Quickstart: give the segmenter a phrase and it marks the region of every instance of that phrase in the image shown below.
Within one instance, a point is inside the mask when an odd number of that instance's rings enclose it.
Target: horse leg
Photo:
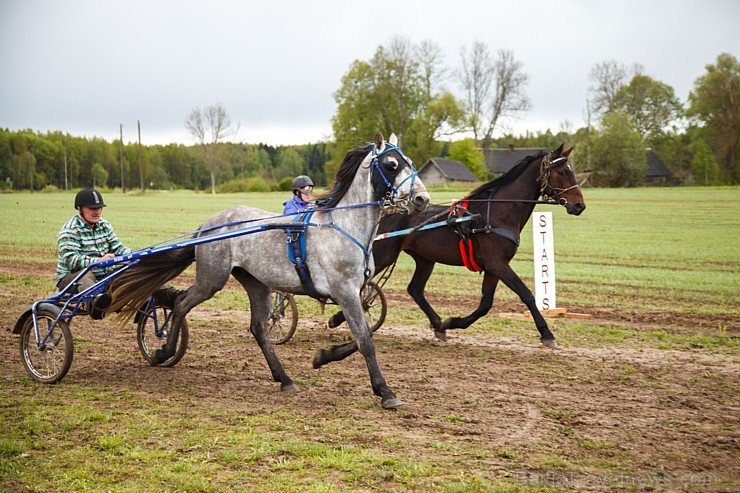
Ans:
[[[196,280],[195,284],[183,293],[179,294],[175,299],[172,311],[172,316],[171,329],[167,337],[165,344],[154,352],[151,365],[156,366],[161,364],[171,358],[175,353],[180,332],[180,327],[187,314],[196,306],[204,301],[211,298],[223,285],[217,287],[213,285],[207,286],[200,285]]]
[[[431,306],[424,296],[425,287],[432,273],[436,263],[434,262],[412,254],[416,264],[415,270],[411,280],[407,288],[407,292],[427,316],[430,322],[430,326],[434,329],[435,337],[443,341],[446,340],[446,335],[442,327],[442,321],[439,315]]]
[[[358,349],[357,344],[353,339],[352,341],[339,345],[334,345],[327,349],[321,349],[316,352],[312,363],[315,370],[329,363],[336,361],[340,361],[355,353]],[[335,327],[345,321],[344,315],[342,311],[338,311],[329,321],[329,327]],[[336,325],[332,325],[332,321],[336,320],[341,320]],[[374,332],[381,327],[376,327],[372,332]]]
[[[414,255],[410,254],[416,263],[416,269],[408,286],[407,291],[428,317],[431,325],[435,332],[435,336],[442,340],[447,340],[444,331],[438,332],[441,328],[442,324],[441,319],[434,309],[430,306],[424,296],[424,292],[425,286],[433,270],[435,263]],[[312,363],[314,368],[318,368],[331,362],[343,360],[358,350],[357,344],[353,341],[340,345],[336,345],[326,349],[320,349],[315,355]],[[335,327],[344,320],[344,314],[342,310],[331,318],[329,322],[329,327]],[[336,325],[332,325],[332,323],[339,320]]]
[[[317,369],[333,361],[340,361],[353,354],[358,350],[357,344],[354,340],[347,343],[333,346],[327,349],[322,349],[318,350],[314,357],[312,364],[314,369]]]
[[[337,302],[344,313],[360,353],[364,356],[371,380],[373,392],[381,398],[381,406],[386,409],[395,409],[403,404],[388,386],[381,373],[376,357],[375,347],[371,335],[371,331],[365,318],[359,291],[351,295],[337,297],[332,293],[332,298]]]
[[[275,351],[268,334],[268,326],[270,289],[243,269],[235,268],[231,273],[247,292],[250,302],[250,331],[257,342],[268,364],[274,381],[280,383],[282,392],[294,392],[298,390],[294,382],[287,374]]]
[[[402,236],[396,238],[386,239],[380,242],[375,242],[373,246],[373,257],[375,266],[374,270],[375,276],[387,269],[396,262],[402,250]],[[337,327],[345,321],[344,313],[340,310],[331,317],[328,321],[328,327],[333,328]],[[400,215],[393,215],[391,216],[386,216],[384,220],[391,223],[400,219],[405,220],[409,216],[400,217]],[[356,351],[356,348],[341,358],[342,359]]]
[[[436,336],[439,332],[444,335],[446,330],[455,329],[465,329],[471,325],[480,318],[489,312],[493,304],[494,295],[499,279],[493,273],[485,272],[482,287],[482,294],[480,303],[476,310],[466,317],[450,317],[443,321],[439,330],[434,332]]]
[[[329,328],[333,328],[337,327],[342,324],[345,320],[344,314],[343,311],[339,311],[332,316],[327,323]]]
[[[537,328],[541,336],[541,342],[547,347],[553,349],[557,348],[557,344],[554,336],[550,330],[547,323],[537,307],[534,295],[513,270],[508,265],[504,268],[497,270],[497,274],[504,284],[518,295],[523,303],[527,306],[535,322]]]

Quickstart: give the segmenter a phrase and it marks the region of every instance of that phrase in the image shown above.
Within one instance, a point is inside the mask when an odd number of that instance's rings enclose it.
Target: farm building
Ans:
[[[419,175],[424,183],[444,183],[448,185],[453,182],[470,183],[480,181],[476,177],[462,162],[438,158],[429,158],[419,171]]]
[[[645,173],[645,184],[655,185],[666,184],[672,180],[673,175],[663,162],[652,149],[647,149],[646,157],[647,161],[647,167]]]
[[[526,157],[532,155],[536,155],[543,151],[547,151],[547,149],[541,148],[516,148],[511,146],[508,148],[499,149],[485,148],[482,149],[487,169],[490,173],[501,174],[508,171],[521,160]]]

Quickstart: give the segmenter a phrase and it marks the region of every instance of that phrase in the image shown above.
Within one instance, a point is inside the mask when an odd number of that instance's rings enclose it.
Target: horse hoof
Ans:
[[[298,392],[298,387],[293,383],[291,383],[287,385],[281,385],[281,391],[287,393],[294,393]]]
[[[164,357],[164,353],[161,349],[157,349],[154,353],[149,360],[149,365],[155,367],[161,365],[166,359],[165,355]]]
[[[445,330],[435,330],[434,333],[435,337],[439,340],[445,342],[446,342],[447,339]]]
[[[312,365],[314,369],[318,369],[319,368],[325,364],[324,359],[324,354],[325,350],[321,350],[317,351],[313,359],[312,364]]]
[[[550,349],[556,349],[559,347],[558,346],[557,342],[553,339],[541,339],[542,344],[546,347]]]
[[[339,317],[338,318],[336,314],[330,318],[327,323],[328,327],[331,328],[335,328],[342,324],[344,320],[344,319]]]
[[[404,401],[403,403],[400,399],[394,397],[394,398],[383,400],[381,404],[383,408],[389,410],[393,410],[399,408],[399,407],[404,405]]]

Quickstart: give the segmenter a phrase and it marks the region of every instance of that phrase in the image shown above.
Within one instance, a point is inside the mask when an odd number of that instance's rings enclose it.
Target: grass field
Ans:
[[[600,189],[587,191],[587,212],[578,217],[569,216],[559,208],[541,205],[539,210],[552,210],[554,214],[558,282],[565,292],[557,298],[564,303],[599,306],[613,290],[652,292],[650,303],[658,307],[664,303],[678,304],[681,310],[710,314],[719,311],[740,314],[740,277],[738,271],[740,252],[740,188],[717,188]],[[113,225],[119,237],[132,249],[143,248],[196,229],[210,215],[233,204],[251,205],[278,214],[286,194],[238,194],[220,195],[186,192],[150,192],[143,195],[104,194],[108,205],[103,214]],[[20,261],[47,264],[54,259],[56,235],[60,226],[73,214],[73,193],[0,195],[0,206],[4,214],[0,220],[0,262]],[[531,228],[523,231],[521,247],[512,264],[521,277],[530,283],[533,276]],[[479,282],[473,278],[470,283],[449,282],[445,274],[459,275],[459,268],[438,266],[434,282],[437,287],[447,284],[456,286],[451,289],[466,293]],[[432,196],[435,203],[446,203],[461,196],[461,192],[438,192]],[[411,270],[413,262],[403,255],[400,269]]]
[[[347,332],[322,328],[326,317],[314,300],[300,299],[301,324],[294,340],[277,351],[303,391],[292,397],[280,394],[253,339],[244,329],[246,296],[233,284],[191,313],[191,345],[183,361],[173,369],[148,368],[137,353],[134,336],[105,321],[75,320],[75,360],[65,380],[57,386],[36,385],[23,373],[15,337],[7,331],[25,307],[53,291],[56,231],[72,214],[73,193],[0,194],[0,491],[219,491],[436,491],[440,492],[575,491],[737,491],[740,486],[740,364],[740,187],[708,188],[584,189],[587,209],[580,217],[570,217],[560,208],[537,206],[553,212],[559,305],[595,316],[592,320],[560,320],[550,323],[563,349],[554,353],[539,346],[533,324],[489,315],[445,344],[431,340],[426,319],[404,293],[414,265],[405,255],[384,290],[389,298],[389,316],[378,338],[379,361],[390,384],[408,404],[397,412],[383,412],[371,392],[364,363],[357,356],[318,371],[310,369],[312,351],[342,341]],[[104,214],[126,245],[138,249],[196,229],[210,215],[233,204],[247,204],[278,213],[286,194],[212,195],[188,192],[149,192],[143,195],[107,192]],[[460,268],[437,266],[427,289],[432,303],[444,317],[470,312],[478,302],[481,278]],[[532,238],[529,224],[513,266],[527,284],[532,285]],[[494,312],[524,310],[513,293],[500,286]],[[432,192],[432,202],[447,203],[462,192]]]

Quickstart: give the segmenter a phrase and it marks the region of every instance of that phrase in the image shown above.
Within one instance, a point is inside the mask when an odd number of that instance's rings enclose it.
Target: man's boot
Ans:
[[[113,298],[109,292],[105,292],[94,297],[90,304],[90,316],[94,319],[98,320],[104,318],[105,313],[105,309],[109,307]]]

